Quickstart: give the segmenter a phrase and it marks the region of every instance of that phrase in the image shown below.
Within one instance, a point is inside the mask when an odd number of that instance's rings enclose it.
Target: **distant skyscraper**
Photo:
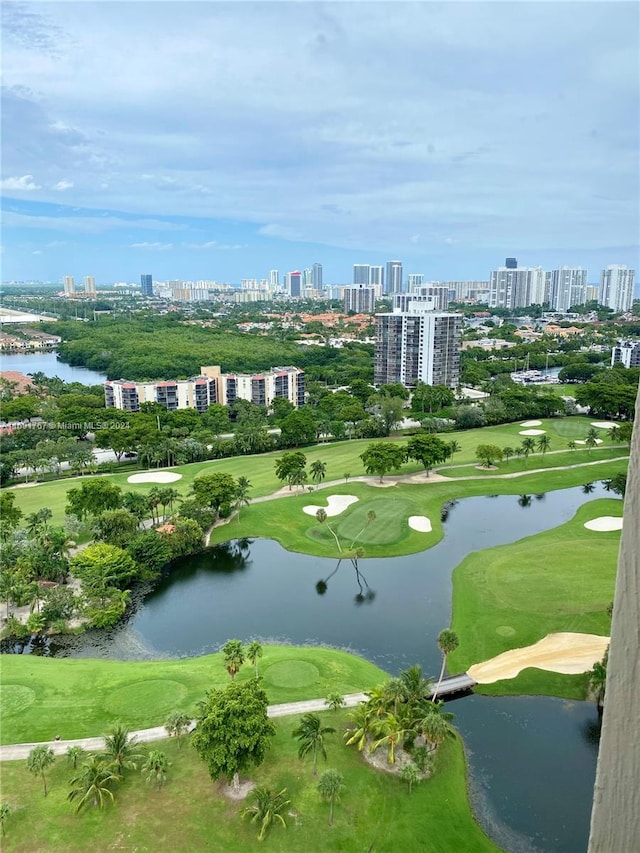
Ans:
[[[420,273],[421,274],[409,274],[407,278],[407,287],[410,292],[413,288],[423,284],[425,279],[424,274]]]
[[[269,279],[269,283],[270,289],[277,289],[279,286],[279,270],[270,270]]]
[[[386,292],[390,294],[402,292],[403,288],[403,269],[401,261],[394,260],[386,262]]]
[[[507,257],[505,260],[505,267],[508,269],[517,269],[518,264],[517,263],[517,259],[512,257]]]
[[[151,274],[141,274],[141,292],[143,296],[153,296],[153,279]]]
[[[345,313],[352,311],[359,313],[372,313],[375,311],[376,291],[376,287],[371,285],[357,284],[359,285],[347,286],[344,289],[344,309]]]
[[[316,262],[313,265],[313,274],[312,272],[313,279],[312,283],[316,291],[320,291],[323,287],[323,269],[322,264]]]
[[[360,284],[367,285],[371,282],[369,281],[370,275],[370,265],[366,264],[353,264],[353,284],[360,285]]]
[[[310,288],[313,284],[313,272],[312,268],[306,268],[303,272],[302,284],[304,288]]]
[[[634,296],[635,270],[622,265],[611,265],[602,271],[600,280],[599,303],[604,306],[611,308],[617,312],[627,311],[631,309]]]
[[[586,299],[587,273],[586,269],[563,266],[558,269],[546,273],[546,280],[545,287],[548,293],[549,302],[552,309],[561,313],[567,312],[571,306],[584,304]]]
[[[424,302],[417,300],[408,302],[407,311],[395,310],[391,313],[378,314],[375,318],[376,335],[374,373],[375,384],[401,383],[406,386],[415,386],[419,380],[429,385],[444,385],[456,389],[459,380],[460,338],[463,320],[462,315],[433,311],[431,299]]]
[[[288,273],[289,285],[289,295],[293,297],[298,297],[301,295],[302,285],[302,275],[300,271],[293,271]]]
[[[545,285],[545,275],[541,267],[529,268],[509,268],[505,266],[491,272],[489,287],[489,307],[495,307],[511,309],[528,306],[532,304],[540,304],[544,301]]]
[[[381,292],[384,287],[384,266],[370,266],[369,271],[369,284],[378,286]]]
[[[63,281],[64,285],[64,296],[73,296],[75,293],[75,284],[73,276],[65,276]]]
[[[85,294],[91,295],[95,295],[96,293],[95,277],[91,276],[85,276],[84,281],[84,288]]]

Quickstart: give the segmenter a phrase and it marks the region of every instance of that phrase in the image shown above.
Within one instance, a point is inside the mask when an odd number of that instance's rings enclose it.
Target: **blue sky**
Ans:
[[[564,263],[586,266],[592,282],[606,263],[638,264],[639,6],[631,2],[496,2],[333,2],[88,2],[4,3],[2,11],[2,135],[2,279],[60,280],[63,275],[95,275],[97,282],[136,281],[144,271],[157,278],[213,279],[232,282],[323,263],[327,282],[350,282],[352,264],[402,259],[406,272],[422,272],[430,279],[483,278],[508,255],[549,268]]]

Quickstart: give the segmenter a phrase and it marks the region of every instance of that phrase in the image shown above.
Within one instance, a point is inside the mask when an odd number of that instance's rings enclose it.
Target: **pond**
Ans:
[[[33,374],[41,371],[47,378],[56,376],[67,382],[77,382],[87,385],[103,384],[106,379],[106,375],[84,367],[75,367],[58,360],[56,352],[36,352],[32,353],[22,353],[2,354],[2,370],[20,372],[24,374]]]
[[[607,494],[599,484],[590,495],[577,488],[533,496],[525,507],[517,496],[477,497],[458,502],[446,508],[445,537],[436,547],[415,555],[390,559],[361,559],[357,572],[348,560],[342,563],[288,552],[271,540],[235,540],[179,562],[154,590],[142,598],[128,623],[109,633],[93,632],[52,645],[48,653],[79,657],[104,657],[124,659],[201,655],[215,650],[230,637],[270,641],[331,645],[356,651],[391,673],[417,662],[430,674],[437,674],[441,659],[436,643],[437,633],[451,621],[451,572],[467,553],[525,537],[568,521],[581,504]],[[542,697],[486,697],[475,695],[450,704],[467,749],[476,816],[496,841],[512,853],[550,852],[581,853],[586,849],[597,752],[597,713],[593,704]]]

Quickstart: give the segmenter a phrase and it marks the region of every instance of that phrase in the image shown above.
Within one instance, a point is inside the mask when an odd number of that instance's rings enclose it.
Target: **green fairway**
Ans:
[[[318,555],[336,557],[338,553],[336,542],[327,527],[327,523],[338,533],[343,549],[347,548],[360,530],[364,530],[356,546],[362,546],[367,557],[390,557],[413,553],[432,547],[442,538],[441,506],[449,500],[488,494],[538,494],[549,490],[566,488],[613,476],[627,468],[626,460],[587,467],[527,474],[513,478],[482,478],[442,482],[399,484],[384,488],[360,482],[351,482],[310,494],[294,494],[289,497],[254,504],[242,510],[241,517],[213,530],[210,542],[211,546],[235,537],[261,537],[274,539],[289,550]],[[359,500],[323,525],[302,511],[308,504],[325,505],[327,495],[355,495]],[[410,515],[424,515],[432,522],[431,533],[421,533],[409,529],[407,520]],[[367,525],[367,514],[372,509],[376,514],[375,520]]]
[[[449,656],[449,671],[465,671],[470,665],[490,659],[508,650],[533,644],[551,632],[577,632],[609,635],[611,621],[606,611],[613,598],[620,532],[595,532],[584,528],[585,521],[604,515],[622,516],[623,502],[617,499],[601,499],[582,506],[570,522],[514,543],[470,554],[453,572],[453,610],[452,625],[460,639],[459,648]],[[564,676],[528,669],[516,678],[477,688],[481,692],[514,694],[541,693],[583,698],[587,676]]]
[[[169,469],[181,475],[182,479],[171,484],[184,496],[188,493],[195,478],[201,473],[226,472],[234,477],[245,476],[251,481],[250,498],[272,494],[283,486],[274,473],[275,460],[282,455],[282,450],[248,457],[240,457],[188,464]],[[521,424],[515,423],[445,434],[444,439],[457,441],[461,449],[441,472],[451,476],[466,476],[471,472],[451,466],[477,464],[475,453],[479,444],[495,444],[501,447],[516,447],[524,437],[520,435]],[[326,481],[344,481],[347,474],[350,478],[366,474],[359,456],[372,441],[367,439],[316,445],[303,449],[309,466],[318,459],[326,464]],[[12,487],[16,494],[16,504],[26,516],[45,506],[53,511],[52,524],[63,524],[67,490],[82,484],[88,477],[60,480],[34,485]],[[532,469],[549,465],[577,464],[580,460],[591,461],[613,454],[608,447],[612,442],[606,430],[599,430],[604,445],[590,452],[577,450],[572,453],[553,455],[532,454],[528,460],[512,460],[507,468],[499,467],[504,472]],[[584,417],[545,420],[540,428],[547,430],[551,441],[550,451],[566,449],[569,440],[583,439],[590,427],[591,419]],[[146,493],[153,487],[154,483],[134,484],[127,482],[131,470],[106,476],[123,490]],[[400,473],[419,473],[422,467],[413,460],[402,465]],[[626,446],[618,449],[613,455],[623,456],[629,452]],[[393,437],[390,441],[405,443],[406,437]]]
[[[290,804],[287,829],[275,825],[264,842],[257,842],[257,828],[239,817],[244,803],[233,803],[223,796],[188,742],[180,751],[170,740],[153,746],[166,752],[171,763],[166,784],[160,791],[146,785],[139,771],[130,771],[124,782],[115,788],[116,803],[102,811],[91,807],[77,816],[66,799],[73,770],[61,756],[48,773],[50,792],[45,800],[40,780],[27,772],[24,762],[8,763],[2,767],[3,799],[12,807],[1,848],[8,853],[80,853],[115,850],[245,853],[265,849],[285,853],[359,853],[368,849],[382,853],[427,850],[437,853],[495,853],[500,849],[484,835],[472,818],[466,786],[466,771],[462,746],[457,737],[449,737],[438,750],[434,775],[416,786],[410,795],[401,779],[370,768],[355,748],[344,746],[341,735],[347,722],[345,712],[322,714],[323,723],[339,730],[327,738],[328,762],[320,762],[319,771],[333,767],[343,775],[345,788],[336,807],[334,827],[328,827],[328,804],[320,800],[309,760],[299,761],[292,731],[300,723],[296,716],[276,721],[277,735],[263,765],[250,773],[252,779],[277,791],[286,788]]]
[[[1,743],[11,743],[52,740],[58,733],[64,739],[101,735],[115,722],[120,721],[132,729],[145,728],[163,724],[172,711],[177,710],[193,714],[208,688],[225,686],[231,680],[223,666],[221,653],[189,659],[129,662],[105,660],[43,658],[31,655],[0,655],[2,682],[0,689],[0,703],[2,710]],[[387,677],[382,670],[360,657],[336,650],[316,647],[266,646],[259,667],[270,702],[274,704],[326,696],[329,692],[350,693],[365,690],[382,682]],[[246,662],[236,679],[241,681],[251,677],[254,668]]]

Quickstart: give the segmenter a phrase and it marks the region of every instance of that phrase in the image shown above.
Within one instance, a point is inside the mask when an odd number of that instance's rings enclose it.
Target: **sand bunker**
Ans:
[[[586,445],[586,440],[575,440],[575,444],[584,445]],[[596,444],[600,444],[604,442],[603,441],[602,439],[595,438],[594,441]]]
[[[536,427],[541,425],[543,421],[537,420],[531,420],[523,422],[520,425],[523,427]]]
[[[408,524],[410,528],[418,532],[428,533],[432,531],[432,526],[429,518],[422,516],[410,516],[408,519]]]
[[[130,475],[127,479],[127,482],[132,483],[169,483],[181,480],[183,475],[174,472],[162,471],[156,472],[148,472]]]
[[[527,429],[519,431],[519,435],[532,436],[536,436],[544,434],[547,430],[533,429]]]
[[[623,525],[623,517],[601,516],[585,523],[584,522],[584,527],[590,530],[601,532],[621,530]]]
[[[477,683],[486,684],[505,679],[515,678],[523,669],[532,667],[562,674],[577,674],[589,671],[595,663],[602,659],[609,644],[609,638],[591,634],[569,633],[549,634],[543,639],[533,645],[508,651],[490,660],[471,666],[467,672]]]
[[[327,507],[322,507],[315,505],[308,505],[303,507],[303,512],[309,515],[315,516],[318,510],[323,509],[328,517],[337,516],[351,505],[359,500],[357,497],[350,495],[335,495],[327,497]]]
[[[611,422],[607,422],[602,421],[598,422],[591,422],[591,426],[596,428],[607,429],[611,429],[615,428],[618,424]]]

